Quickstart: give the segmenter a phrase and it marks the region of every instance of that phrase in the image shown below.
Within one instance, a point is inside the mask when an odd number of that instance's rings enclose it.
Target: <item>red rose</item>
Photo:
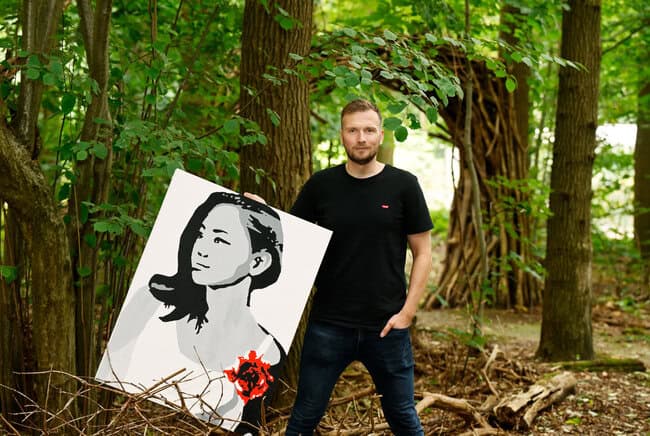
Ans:
[[[262,355],[258,358],[255,351],[251,349],[247,359],[243,357],[238,357],[239,363],[237,368],[228,369],[224,371],[229,381],[236,384],[236,389],[238,394],[245,404],[250,400],[263,396],[274,380],[274,378],[269,371],[271,365],[261,360]]]

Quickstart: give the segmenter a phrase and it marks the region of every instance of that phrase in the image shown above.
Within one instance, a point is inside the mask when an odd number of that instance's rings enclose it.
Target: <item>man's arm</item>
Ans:
[[[404,305],[400,311],[391,317],[380,334],[380,337],[385,337],[392,328],[405,328],[409,327],[415,315],[420,301],[424,292],[431,269],[431,240],[430,231],[408,235],[408,243],[411,250],[413,259],[410,276],[407,297]]]

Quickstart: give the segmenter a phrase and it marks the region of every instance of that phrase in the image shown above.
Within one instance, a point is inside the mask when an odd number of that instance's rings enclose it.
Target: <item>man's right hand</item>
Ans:
[[[267,204],[265,200],[261,197],[255,194],[247,192],[245,192],[244,191],[243,196],[258,202],[265,204]]]

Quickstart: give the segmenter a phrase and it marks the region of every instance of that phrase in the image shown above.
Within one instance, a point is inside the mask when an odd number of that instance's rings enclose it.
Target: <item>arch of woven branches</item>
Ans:
[[[533,258],[531,242],[531,225],[533,212],[530,206],[530,190],[527,185],[529,166],[527,145],[517,134],[513,95],[506,90],[504,78],[497,78],[484,62],[472,61],[474,87],[471,123],[473,159],[478,176],[489,266],[489,286],[492,291],[494,306],[524,308],[539,304],[541,297],[541,281],[530,268]],[[439,304],[438,295],[453,306],[462,305],[470,300],[472,292],[480,288],[479,277],[480,249],[471,216],[471,183],[462,145],[465,115],[465,106],[462,100],[455,98],[438,111],[444,120],[451,140],[459,153],[460,170],[451,207],[445,258],[436,293],[427,297],[426,308]],[[463,84],[467,79],[467,62],[464,54],[450,49],[439,52],[437,59],[455,72]]]

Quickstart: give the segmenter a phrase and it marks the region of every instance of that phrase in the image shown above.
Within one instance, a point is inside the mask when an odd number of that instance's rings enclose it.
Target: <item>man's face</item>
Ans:
[[[377,154],[384,137],[379,116],[376,112],[369,110],[367,111],[350,113],[345,115],[342,119],[341,138],[349,160],[360,165],[365,165],[375,160]]]

